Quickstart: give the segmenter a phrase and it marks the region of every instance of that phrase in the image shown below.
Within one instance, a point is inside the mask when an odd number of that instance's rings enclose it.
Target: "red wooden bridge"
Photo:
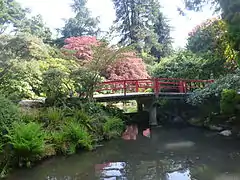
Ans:
[[[206,87],[206,86],[211,83],[215,80],[193,80],[189,79],[169,78],[152,78],[150,79],[144,79],[128,80],[108,81],[97,84],[97,88],[94,98],[98,101],[105,101],[122,100],[126,100],[135,99],[139,97],[150,96],[160,97],[161,96],[174,97],[179,98],[191,94],[194,90]]]

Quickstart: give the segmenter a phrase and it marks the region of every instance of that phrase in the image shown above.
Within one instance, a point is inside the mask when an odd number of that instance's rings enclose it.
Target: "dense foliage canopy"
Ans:
[[[211,1],[205,0],[185,0],[185,4],[187,9],[198,11],[201,10],[204,5],[209,4],[218,12],[220,11],[221,16],[227,25],[228,32],[228,36],[229,40],[235,51],[237,51],[238,55],[237,58],[239,62],[240,56],[240,25],[239,27],[240,19],[239,9],[240,7],[240,0],[209,0]]]
[[[187,44],[187,49],[201,57],[208,60],[207,66],[204,68],[211,69],[213,73],[214,77],[219,77],[218,76],[227,72],[230,72],[236,69],[236,58],[237,54],[230,43],[228,38],[228,34],[226,24],[223,20],[219,19],[208,19],[208,20],[199,25],[193,29],[193,31],[189,33]]]

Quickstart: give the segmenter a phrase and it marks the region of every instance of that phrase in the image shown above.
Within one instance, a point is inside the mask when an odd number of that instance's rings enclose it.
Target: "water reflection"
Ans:
[[[45,179],[50,180],[189,180],[193,179],[200,180],[240,180],[240,157],[239,153],[240,145],[239,140],[231,139],[227,140],[221,136],[216,135],[210,137],[205,135],[208,131],[192,128],[185,129],[159,128],[145,129],[143,130],[133,125],[127,128],[123,135],[124,140],[118,139],[104,143],[103,147],[98,148],[94,151],[90,152],[84,152],[68,157],[58,157],[45,161],[41,164],[31,169],[15,171],[8,179],[11,180],[41,180]]]
[[[136,166],[136,167],[130,165],[124,162],[115,162],[100,164],[95,165],[95,173],[98,180],[128,180],[132,179],[126,176],[128,176],[127,172],[131,170],[131,174],[135,174],[139,178],[137,179],[152,180],[156,180],[160,179],[165,180],[191,180],[190,170],[188,168],[186,169],[180,169],[173,171],[174,168],[172,169],[168,167],[169,169],[165,169],[164,166],[167,165],[167,167],[169,163],[163,164],[159,161],[160,162],[154,161],[141,161],[141,163],[137,165]],[[178,165],[178,167],[183,167],[180,165]],[[164,168],[166,171],[165,173],[163,170]],[[136,170],[136,172],[133,171]]]
[[[136,140],[137,138],[137,136],[139,132],[138,126],[136,125],[130,125],[129,127],[128,125],[125,131],[122,136],[123,139],[126,140]],[[148,138],[152,137],[151,136],[151,132],[149,127],[148,129],[144,130],[143,129],[142,135]]]
[[[125,131],[122,136],[123,139],[126,140],[136,140],[138,133],[138,129],[137,125],[130,125],[129,127],[128,125]]]
[[[101,164],[97,164],[95,167],[96,176],[100,178],[100,180],[121,180],[119,179],[123,180],[127,180],[126,175],[126,171],[125,166],[126,168],[126,163],[124,162],[110,162],[112,163]]]
[[[187,148],[192,148],[195,144],[194,142],[190,141],[179,141],[181,142],[177,142],[169,143],[165,144],[165,149],[170,150],[184,149],[185,150]]]
[[[169,173],[166,174],[166,180],[191,180],[191,176],[190,171],[189,169],[185,169],[183,170],[177,171]]]
[[[143,131],[143,136],[150,138],[151,137],[151,133],[150,128],[147,129]]]

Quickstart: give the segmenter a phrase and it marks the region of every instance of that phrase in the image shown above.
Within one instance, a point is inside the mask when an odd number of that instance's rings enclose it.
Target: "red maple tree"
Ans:
[[[137,57],[135,53],[131,52],[124,54],[124,57],[118,60],[112,65],[107,68],[104,74],[107,79],[110,80],[117,80],[136,79],[142,79],[149,78],[149,76],[147,72],[146,67],[142,59]]]
[[[149,76],[147,72],[146,67],[142,59],[137,57],[135,53],[131,52],[127,53],[124,53],[121,59],[116,60],[113,65],[105,66],[107,67],[102,74],[109,80],[117,80],[136,79],[142,79],[149,78]],[[82,36],[80,37],[71,37],[66,39],[65,41],[66,45],[63,46],[63,49],[74,51],[73,55],[80,60],[91,61],[93,58],[94,54],[92,50],[92,46],[96,46],[100,45],[100,41],[97,40],[96,37],[86,36]]]
[[[91,60],[93,55],[93,53],[91,49],[92,46],[96,46],[99,45],[100,42],[95,38],[97,37],[87,36],[82,36],[78,37],[71,37],[64,40],[66,41],[64,41],[66,45],[63,46],[63,49],[68,50],[74,51],[73,55],[79,59],[84,60]]]

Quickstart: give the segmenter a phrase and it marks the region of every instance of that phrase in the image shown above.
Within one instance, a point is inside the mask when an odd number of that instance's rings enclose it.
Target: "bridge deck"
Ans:
[[[145,93],[138,93],[116,94],[108,94],[94,95],[94,99],[99,102],[115,101],[128,100],[135,100],[139,98],[150,97],[154,97],[155,95],[156,94],[152,92],[148,93],[144,92]],[[158,97],[161,97],[169,99],[181,99],[185,98],[191,94],[192,93],[173,93],[163,92],[165,93],[160,93],[159,92]]]

